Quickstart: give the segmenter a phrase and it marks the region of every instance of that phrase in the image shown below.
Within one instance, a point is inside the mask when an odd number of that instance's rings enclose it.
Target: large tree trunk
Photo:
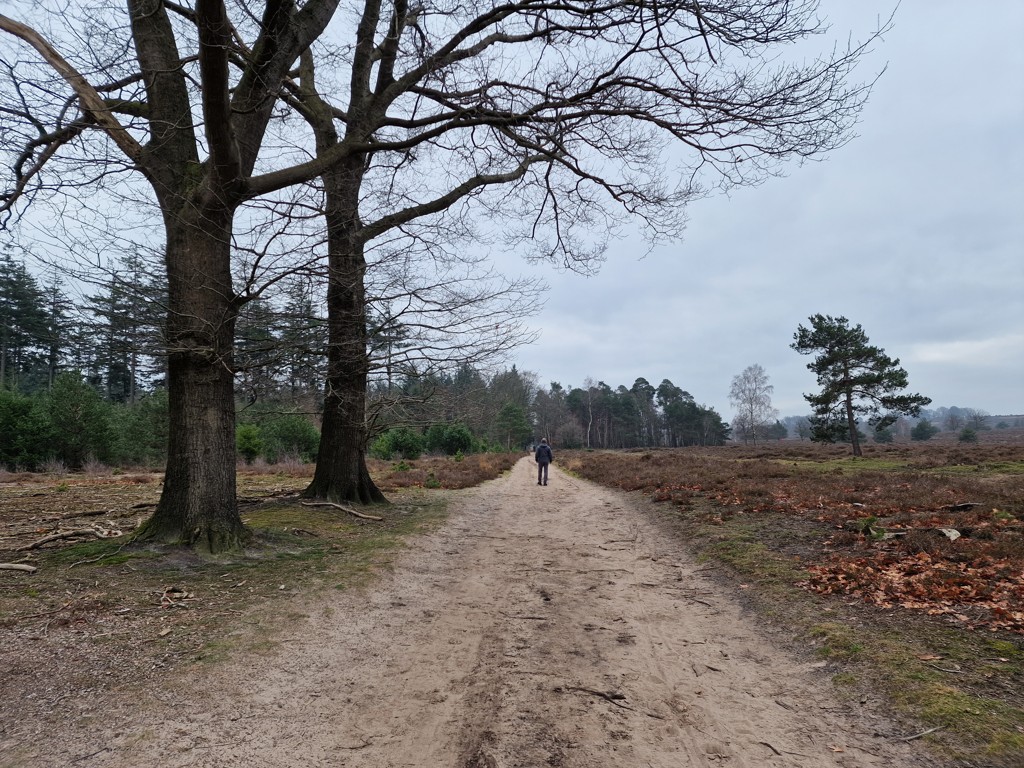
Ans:
[[[231,285],[229,250],[231,226],[231,211],[222,210],[213,216],[184,220],[181,211],[166,215],[169,302],[170,310],[167,321],[169,424],[168,458],[163,491],[154,516],[139,531],[138,538],[187,545],[212,552],[236,549],[243,543],[244,529],[237,509],[235,474],[235,420],[232,348],[237,307]]]
[[[368,371],[365,281],[366,267],[358,213],[359,179],[362,173],[362,159],[354,158],[350,162],[324,175],[328,237],[328,361],[321,438],[313,481],[304,492],[303,496],[339,502],[382,503],[387,500],[371,479],[366,464],[366,396]]]

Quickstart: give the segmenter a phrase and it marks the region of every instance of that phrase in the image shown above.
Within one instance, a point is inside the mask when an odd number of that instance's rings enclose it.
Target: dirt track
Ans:
[[[626,497],[553,470],[549,487],[537,487],[532,462],[524,458],[508,476],[461,495],[447,524],[400,558],[394,572],[368,590],[329,595],[330,602],[304,607],[310,618],[297,623],[274,651],[218,666],[194,668],[192,691],[153,685],[140,699],[108,702],[86,738],[41,749],[28,765],[211,767],[349,766],[353,768],[567,766],[634,766],[660,768],[709,765],[808,768],[918,765],[908,745],[873,734],[895,730],[889,722],[853,716],[832,697],[826,671],[785,654],[763,637],[739,606],[641,512],[630,513]]]

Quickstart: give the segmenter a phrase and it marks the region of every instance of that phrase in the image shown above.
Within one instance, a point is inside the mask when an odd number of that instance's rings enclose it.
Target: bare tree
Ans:
[[[778,416],[778,411],[772,407],[771,398],[774,388],[769,382],[769,377],[760,364],[753,364],[732,379],[729,395],[730,402],[737,412],[732,423],[733,432],[742,437],[744,443],[750,441],[756,444],[758,434],[772,423]]]
[[[499,239],[528,246],[527,256],[588,271],[601,259],[607,239],[629,220],[638,221],[652,240],[676,238],[682,233],[684,204],[713,187],[756,184],[789,159],[817,156],[846,142],[870,88],[850,81],[864,44],[797,64],[782,59],[779,48],[823,32],[814,0],[732,0],[709,6],[686,0],[610,0],[577,4],[539,0],[451,3],[366,0],[355,4],[351,40],[342,52],[329,117],[338,124],[337,140],[265,147],[268,122],[286,92],[300,103],[302,83],[289,80],[300,54],[314,46],[338,6],[337,0],[277,1],[237,6],[242,23],[234,25],[222,0],[196,0],[194,7],[156,0],[129,0],[127,20],[106,8],[100,47],[82,39],[77,56],[69,59],[37,30],[59,25],[62,9],[52,10],[35,28],[1,15],[0,28],[31,48],[61,83],[21,64],[21,50],[4,59],[6,115],[19,123],[5,138],[13,176],[0,204],[4,211],[47,190],[59,157],[69,156],[82,170],[77,183],[93,185],[114,169],[143,174],[163,212],[169,292],[168,332],[171,445],[164,493],[143,534],[217,549],[237,545],[243,532],[234,501],[232,333],[239,306],[247,298],[231,284],[231,236],[236,213],[244,203],[320,177],[337,191],[329,229],[348,263],[332,266],[341,289],[329,299],[329,312],[346,326],[337,347],[356,349],[362,313],[359,282],[367,243],[398,227],[456,209],[480,211],[500,223]],[[363,383],[363,360],[352,358],[353,373],[337,371],[343,407],[359,408],[351,394]],[[678,160],[665,162],[668,148],[677,147]]]
[[[806,157],[831,149],[843,142],[868,90],[843,84],[864,49],[856,48],[808,66],[768,66],[771,48],[823,31],[814,17],[814,3],[729,3],[713,10],[679,2],[608,2],[580,5],[546,2],[419,4],[362,2],[349,46],[340,56],[304,56],[300,82],[285,96],[315,129],[318,161],[344,156],[323,178],[329,234],[328,306],[331,334],[323,432],[316,476],[306,494],[359,501],[378,499],[361,458],[365,380],[366,247],[375,239],[423,222],[462,222],[474,211],[499,222],[505,243],[526,244],[530,256],[587,272],[599,262],[608,236],[628,218],[639,220],[652,240],[681,234],[684,203],[705,192],[705,185],[755,184],[790,156]],[[689,150],[676,173],[668,173],[661,154],[674,144]],[[315,67],[342,64],[329,87],[317,87]]]
[[[254,176],[276,97],[295,60],[322,32],[335,11],[337,0],[312,0],[299,9],[285,0],[264,3],[247,59],[232,59],[236,30],[220,0],[196,0],[194,8],[153,0],[129,0],[125,13],[109,8],[77,29],[64,7],[38,7],[38,28],[0,15],[0,29],[24,45],[4,56],[6,117],[16,125],[4,138],[15,159],[8,190],[0,198],[0,212],[47,190],[57,157],[66,152],[82,171],[77,176],[85,183],[121,169],[143,175],[164,216],[168,292],[167,342],[170,425],[167,472],[159,506],[139,536],[194,545],[215,551],[239,546],[243,533],[235,496],[233,328],[242,299],[231,284],[231,240],[235,213],[243,202],[310,177]],[[54,43],[37,30],[58,27],[65,24],[62,40]],[[104,38],[102,48],[83,38],[91,33]],[[34,65],[26,65],[27,48],[36,54]]]
[[[383,340],[384,364],[391,371],[397,366],[427,375],[460,364],[474,364],[505,352],[530,339],[518,321],[539,289],[537,281],[504,281],[487,269],[479,270],[479,260],[451,255],[446,251],[454,235],[448,200],[410,211],[407,200],[384,194],[386,208],[366,202],[367,174],[375,169],[373,153],[355,151],[325,170],[321,177],[327,253],[326,286],[328,317],[327,367],[321,438],[314,478],[304,494],[309,497],[366,503],[385,501],[368,472],[365,461],[368,438],[366,402],[369,375],[378,362],[374,355]],[[284,98],[300,112],[313,131],[317,157],[327,157],[343,143],[337,126],[345,121],[318,91],[313,53],[308,51],[302,55],[299,82]],[[392,344],[389,337],[397,331],[404,337],[401,345]],[[371,335],[368,311],[375,312],[376,331]],[[439,233],[438,215],[448,231]],[[432,214],[436,220],[421,221]]]
[[[986,411],[981,409],[965,408],[963,413],[967,426],[978,431],[990,429],[990,414]]]
[[[967,420],[961,409],[953,410],[951,409],[947,414],[943,423],[947,431],[957,431],[967,424]]]

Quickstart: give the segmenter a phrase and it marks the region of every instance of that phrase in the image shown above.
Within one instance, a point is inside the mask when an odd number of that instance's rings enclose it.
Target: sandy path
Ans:
[[[537,487],[532,462],[525,458],[505,477],[462,495],[445,526],[402,556],[394,572],[365,593],[341,593],[330,605],[318,604],[271,655],[248,657],[211,671],[212,679],[196,681],[202,695],[154,691],[155,700],[137,703],[142,716],[115,710],[95,745],[77,744],[76,766],[245,766],[251,768],[294,766],[509,768],[516,766],[635,766],[657,768],[712,765],[805,768],[915,765],[905,745],[871,736],[872,728],[845,718],[821,670],[786,655],[761,636],[739,607],[642,514],[629,512],[625,497],[554,470],[549,487]]]

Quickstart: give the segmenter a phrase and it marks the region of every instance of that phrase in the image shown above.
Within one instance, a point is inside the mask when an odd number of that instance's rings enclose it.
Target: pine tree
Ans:
[[[812,440],[826,442],[849,438],[855,456],[862,455],[857,415],[867,415],[869,424],[877,430],[893,424],[900,414],[915,416],[932,400],[919,394],[905,395],[897,394],[908,385],[907,372],[899,366],[899,359],[889,358],[881,348],[869,345],[869,340],[861,326],[849,327],[847,318],[816,315],[809,318],[812,327],[799,326],[791,348],[803,355],[818,354],[806,367],[815,373],[822,392],[803,395],[813,409],[812,426]]]
[[[80,362],[75,368],[86,373],[86,378],[108,401],[134,403],[139,399],[144,383],[163,370],[163,358],[160,352],[163,321],[159,308],[163,305],[162,290],[150,274],[146,264],[138,254],[129,254],[118,268],[111,273],[102,292],[86,300],[86,308],[92,319],[83,322],[81,332],[88,335],[84,348],[74,353]]]
[[[15,261],[7,252],[0,261],[0,386],[6,385],[27,390],[38,389],[48,380],[45,374],[48,348],[48,316],[46,296],[36,281],[23,264]]]

